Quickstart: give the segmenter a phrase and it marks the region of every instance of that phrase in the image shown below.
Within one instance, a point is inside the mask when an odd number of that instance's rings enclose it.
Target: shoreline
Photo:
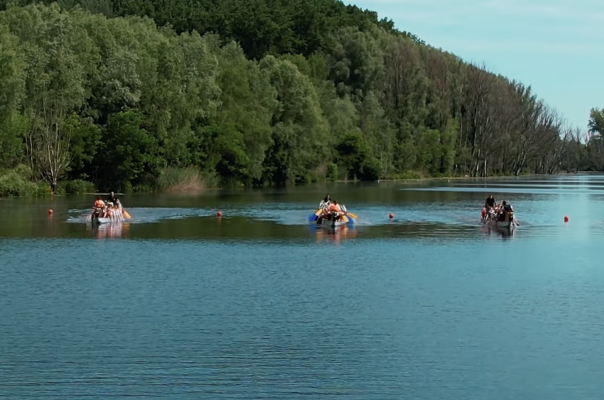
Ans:
[[[559,172],[555,174],[529,174],[516,176],[512,175],[494,175],[486,177],[455,176],[443,177],[431,177],[379,179],[375,181],[347,180],[341,180],[318,182],[301,185],[291,185],[292,187],[297,186],[307,186],[317,184],[337,184],[376,183],[391,183],[395,182],[402,183],[418,183],[431,181],[456,180],[484,181],[511,178],[549,177],[553,176],[570,175],[579,175],[583,174],[592,175],[603,174],[604,172],[590,171],[579,171],[577,172]],[[77,195],[102,196],[110,193],[98,192],[88,192],[74,193],[51,194],[47,196],[0,196],[0,199],[21,198],[33,198],[38,197],[42,198],[51,197],[67,197]],[[120,192],[115,194],[120,196],[136,194],[152,194],[150,193],[161,194],[168,193],[188,195],[199,194],[199,190],[195,188],[191,190],[182,190],[174,191],[170,190],[162,191],[150,191],[127,193]],[[218,187],[205,187],[204,190],[228,190],[228,188]],[[270,188],[271,186],[265,187]]]
[[[390,179],[379,179],[375,181],[364,181],[368,183],[372,182],[376,183],[389,182],[418,182],[436,180],[488,180],[510,178],[546,177],[564,175],[577,175],[586,174],[593,175],[604,174],[604,171],[600,172],[596,171],[580,171],[576,172],[560,172],[553,174],[522,174],[517,176],[513,175],[493,175],[485,177],[457,176],[433,177],[410,178]],[[364,182],[359,180],[337,180],[332,183],[351,183]]]
[[[513,176],[509,175],[496,175],[485,177],[456,176],[438,177],[405,178],[395,179],[397,178],[389,179],[379,179],[375,181],[366,181],[367,183],[372,182],[376,183],[389,182],[418,182],[434,180],[482,180],[499,179],[513,177],[517,178],[519,177],[542,176],[553,176],[559,174],[530,174],[526,175]],[[350,183],[363,182],[359,180],[356,181],[352,180],[337,180],[333,183]]]

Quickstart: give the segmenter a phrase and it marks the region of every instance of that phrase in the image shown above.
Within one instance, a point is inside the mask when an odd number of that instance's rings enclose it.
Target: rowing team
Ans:
[[[497,204],[497,202],[492,194],[486,198],[484,208],[486,212],[491,212],[491,210],[498,214],[501,214],[505,212],[514,212],[513,207],[508,203],[504,200],[501,204]]]
[[[332,200],[329,195],[325,195],[327,196],[320,202],[319,208],[322,212],[320,216],[321,218],[325,218],[330,215],[334,216],[336,220],[347,213],[346,207],[342,203],[342,205],[338,204],[337,200]]]
[[[126,211],[123,208],[119,199],[115,195],[112,191],[105,201],[98,195],[93,207],[93,215],[97,217],[106,218],[113,217],[117,214],[123,214],[126,218],[130,217]]]

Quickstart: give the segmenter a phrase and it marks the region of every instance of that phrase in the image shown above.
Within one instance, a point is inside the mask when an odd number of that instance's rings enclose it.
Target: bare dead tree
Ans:
[[[471,150],[472,164],[470,171],[472,176],[486,175],[488,168],[487,160],[489,154],[489,150],[486,145],[489,139],[494,138],[494,132],[496,125],[495,120],[496,109],[494,99],[494,93],[496,82],[496,76],[486,71],[485,67],[479,67],[474,65],[470,65],[467,72],[468,76],[468,85],[466,93],[465,115],[467,131],[466,144]]]
[[[391,119],[399,129],[401,124],[406,121],[416,126],[423,120],[422,109],[421,109],[425,102],[425,90],[423,90],[426,83],[422,74],[422,69],[419,52],[416,45],[406,39],[400,39],[393,47],[386,57],[385,64],[386,69],[384,90],[383,94],[385,107]]]
[[[32,152],[35,168],[38,172],[43,180],[49,184],[53,193],[57,190],[58,182],[64,175],[70,163],[69,142],[68,138],[63,135],[58,122],[53,122],[37,131],[34,137]]]

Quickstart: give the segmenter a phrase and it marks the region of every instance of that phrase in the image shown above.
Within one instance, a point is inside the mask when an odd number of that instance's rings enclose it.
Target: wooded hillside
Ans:
[[[31,179],[44,179],[54,190],[62,179],[93,181],[101,190],[146,190],[164,188],[183,171],[200,171],[207,183],[255,185],[301,183],[319,180],[395,178],[420,174],[485,176],[493,174],[551,173],[592,163],[577,131],[525,85],[467,63],[453,55],[431,47],[410,33],[396,31],[391,21],[378,19],[377,14],[331,0],[174,0],[85,0],[47,5],[0,1],[0,84],[0,169],[20,168],[20,176],[31,172]],[[4,181],[18,177],[0,172],[0,196]]]

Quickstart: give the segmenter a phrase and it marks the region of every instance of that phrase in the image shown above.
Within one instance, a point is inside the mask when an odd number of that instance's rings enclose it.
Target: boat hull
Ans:
[[[496,226],[499,228],[506,228],[508,229],[516,227],[514,226],[516,225],[514,220],[510,220],[512,221],[498,221],[496,222]]]
[[[516,227],[517,225],[515,218],[512,219],[508,221],[498,221],[494,219],[491,219],[483,220],[482,223],[487,226],[498,227],[496,228],[512,229]]]
[[[483,208],[481,214],[481,221],[484,225],[493,226],[500,228],[512,228],[517,225],[515,215],[511,212],[507,213],[506,217],[504,221],[500,221],[498,217],[500,217],[494,212],[486,212],[486,208]]]
[[[336,220],[329,218],[323,218],[317,217],[317,218],[313,223],[317,225],[317,226],[330,227],[334,228],[337,227],[348,225],[352,225],[353,223],[353,219],[345,215],[342,215],[341,217]]]
[[[119,223],[123,222],[125,219],[123,215],[118,213],[114,213],[114,214],[107,217],[99,217],[93,214],[88,217],[88,221],[94,224],[100,225],[104,224]]]
[[[335,221],[331,221],[323,219],[319,222],[317,222],[317,225],[321,226],[332,227],[337,227],[341,226],[348,225],[350,221],[349,220],[345,221],[341,220],[342,219]]]

